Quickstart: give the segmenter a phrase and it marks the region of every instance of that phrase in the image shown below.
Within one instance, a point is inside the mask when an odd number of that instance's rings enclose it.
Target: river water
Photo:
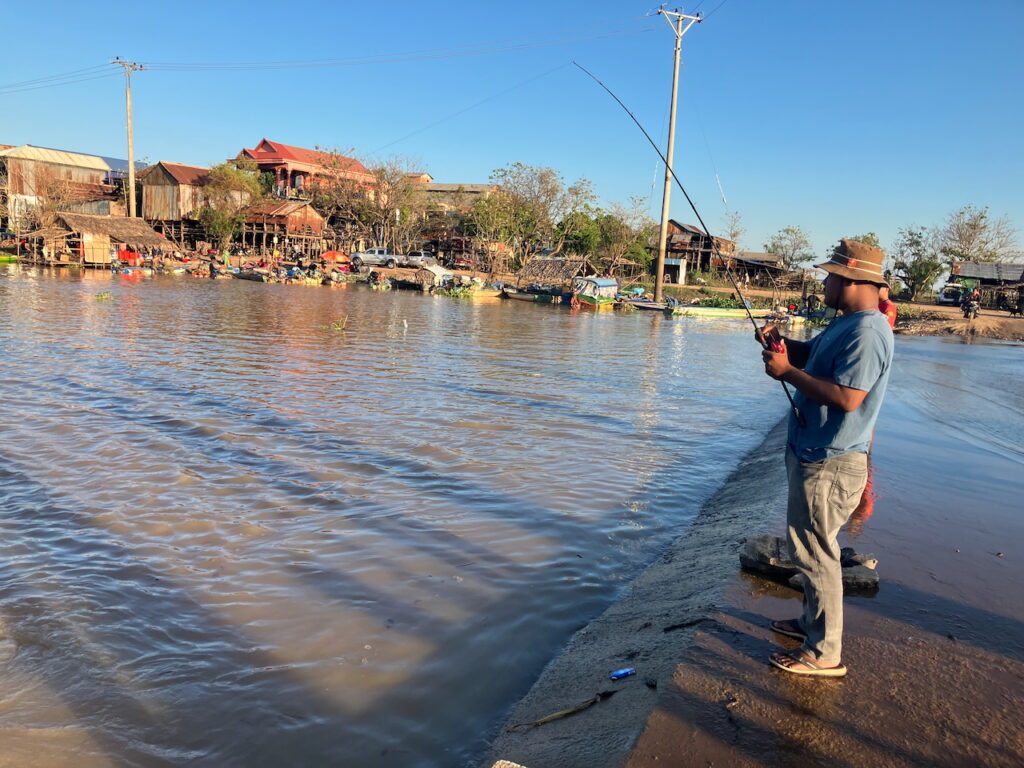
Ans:
[[[456,300],[403,292],[375,293],[361,286],[309,287],[167,277],[137,280],[100,273],[68,274],[0,264],[0,766],[232,765],[457,766],[472,763],[511,705],[573,632],[601,612],[673,536],[786,409],[779,387],[763,376],[757,348],[743,322],[669,319],[654,313],[596,314],[516,302]]]

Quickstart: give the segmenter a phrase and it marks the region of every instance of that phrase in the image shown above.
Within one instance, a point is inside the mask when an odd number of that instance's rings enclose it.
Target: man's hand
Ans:
[[[780,339],[781,352],[774,352],[770,349],[763,349],[762,356],[765,366],[765,372],[774,379],[781,380],[794,368],[789,359],[788,350],[786,346],[785,340]]]
[[[773,324],[767,324],[755,332],[755,339],[763,346],[767,346],[772,341],[781,341],[782,338],[777,326]]]

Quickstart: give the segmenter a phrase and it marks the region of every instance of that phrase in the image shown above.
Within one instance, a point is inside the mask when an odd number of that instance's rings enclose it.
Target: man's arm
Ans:
[[[838,408],[846,412],[851,412],[860,407],[867,395],[867,391],[840,385],[833,381],[814,376],[793,365],[788,347],[789,340],[784,340],[784,351],[776,353],[766,349],[762,352],[766,373],[773,378],[789,383],[809,399],[826,406]]]

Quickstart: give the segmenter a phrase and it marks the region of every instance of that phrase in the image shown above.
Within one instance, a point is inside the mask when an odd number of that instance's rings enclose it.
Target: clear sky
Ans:
[[[493,169],[515,161],[555,167],[569,180],[586,175],[606,203],[644,196],[654,217],[661,209],[657,159],[624,112],[569,62],[575,58],[596,73],[628,104],[659,142],[665,142],[673,36],[651,0],[475,2],[228,2],[128,3],[27,2],[6,20],[0,79],[0,143],[31,144],[125,157],[124,100],[120,69],[100,67],[116,55],[155,66],[134,76],[136,158],[211,165],[266,137],[290,144],[336,148],[370,160],[396,154],[414,159],[440,182],[482,183]],[[715,176],[749,230],[741,245],[757,251],[771,233],[786,225],[803,226],[820,254],[841,235],[876,231],[888,246],[901,224],[935,224],[964,203],[986,206],[1024,229],[1024,81],[1024,0],[861,0],[841,3],[835,0],[697,0],[682,7],[709,15],[684,38],[676,167],[712,231],[722,226],[725,210]],[[284,68],[168,68],[166,64],[232,64],[341,61],[339,65]],[[54,81],[14,84],[92,67],[66,86],[36,88]],[[678,192],[673,199],[673,217],[694,221]]]

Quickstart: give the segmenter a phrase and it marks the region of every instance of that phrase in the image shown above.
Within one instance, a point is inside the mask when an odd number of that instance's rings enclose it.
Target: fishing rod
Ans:
[[[572,63],[592,79],[608,93],[630,117],[643,134],[651,146],[661,159],[690,206],[702,228],[711,240],[713,251],[724,265],[726,274],[732,284],[755,331],[755,335],[764,348],[776,353],[783,353],[786,349],[780,340],[765,336],[752,314],[749,303],[744,296],[727,260],[723,258],[717,241],[703,220],[695,204],[665,156],[635,115],[615,93],[603,82],[586,68],[574,60]],[[794,415],[800,425],[805,427],[806,423],[795,402],[786,382],[780,381]]]

